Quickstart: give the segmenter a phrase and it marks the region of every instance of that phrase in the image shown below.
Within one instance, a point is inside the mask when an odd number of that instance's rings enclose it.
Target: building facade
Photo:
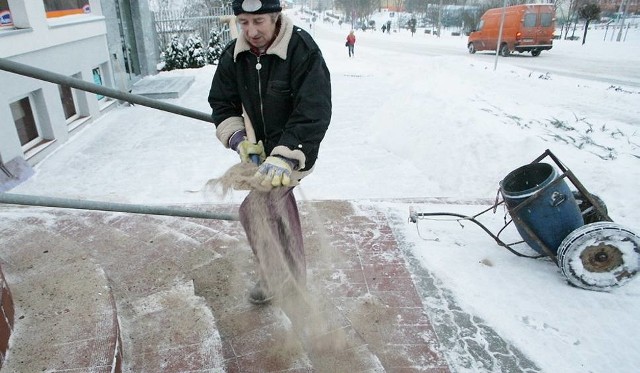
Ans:
[[[98,0],[59,2],[43,0],[4,0],[2,5],[10,11],[10,22],[5,21],[0,32],[0,58],[16,62],[106,86],[113,87],[114,82],[107,41],[106,23]],[[115,102],[106,97],[15,74],[0,70],[0,155],[0,161],[7,163],[18,156],[33,165],[67,140],[86,123],[99,116]],[[55,4],[67,4],[60,7]]]
[[[134,83],[143,76],[157,73],[156,68],[159,58],[147,0],[124,0],[108,1],[90,0],[0,0],[0,58],[123,91],[129,91]],[[116,104],[115,100],[104,96],[0,70],[0,164],[4,173],[0,175],[0,185],[3,177],[12,176],[9,168],[4,166],[19,159],[25,165],[32,167],[58,147],[66,142],[80,129],[103,114]]]
[[[597,2],[601,9],[602,13],[609,14],[616,13],[622,11],[628,16],[631,15],[640,15],[640,0],[598,0]]]

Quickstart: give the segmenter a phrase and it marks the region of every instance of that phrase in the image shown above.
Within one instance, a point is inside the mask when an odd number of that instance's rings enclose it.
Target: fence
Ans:
[[[232,39],[228,24],[220,21],[223,16],[232,16],[233,12],[231,7],[211,9],[197,14],[188,14],[187,11],[167,11],[153,12],[153,20],[156,32],[158,36],[159,50],[164,50],[169,44],[174,36],[187,37],[190,35],[196,35],[200,37],[204,43],[208,42],[211,30],[217,30],[223,46]]]

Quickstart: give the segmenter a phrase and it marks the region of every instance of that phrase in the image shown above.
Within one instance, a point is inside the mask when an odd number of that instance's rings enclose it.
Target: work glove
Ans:
[[[240,156],[242,163],[250,163],[252,162],[258,165],[263,162],[266,157],[263,145],[261,141],[256,144],[249,141],[247,138],[245,130],[238,130],[229,139],[228,143],[230,148],[237,152]]]
[[[262,141],[260,141],[256,144],[252,143],[248,140],[244,138],[237,146],[236,150],[240,156],[242,163],[249,163],[253,162],[257,164],[261,163],[265,160],[266,156],[264,148]]]
[[[284,157],[276,156],[269,156],[260,166],[254,177],[258,179],[260,184],[266,187],[270,185],[274,187],[286,186],[290,185],[291,179],[290,179],[292,170],[295,169],[296,161]]]

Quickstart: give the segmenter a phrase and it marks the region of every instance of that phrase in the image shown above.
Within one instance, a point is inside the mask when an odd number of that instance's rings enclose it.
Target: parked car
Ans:
[[[539,56],[542,50],[551,50],[553,41],[555,28],[555,9],[553,5],[547,4],[528,4],[511,6],[504,8],[496,8],[490,9],[483,14],[477,28],[470,33],[467,46],[469,53],[473,54],[477,51],[490,50],[498,50],[500,55],[506,57],[512,52],[529,52],[534,56]],[[504,22],[501,36],[500,33],[500,26],[504,15]]]

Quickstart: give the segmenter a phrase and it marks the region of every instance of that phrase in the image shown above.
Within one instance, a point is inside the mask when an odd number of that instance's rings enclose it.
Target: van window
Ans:
[[[535,13],[526,13],[524,18],[524,22],[523,26],[526,28],[535,27],[536,23],[537,14]]]
[[[541,13],[541,26],[544,27],[549,27],[553,24],[552,23],[553,18],[551,13]]]
[[[484,23],[484,19],[481,19],[476,28],[476,30],[481,31],[483,27],[485,22]]]

